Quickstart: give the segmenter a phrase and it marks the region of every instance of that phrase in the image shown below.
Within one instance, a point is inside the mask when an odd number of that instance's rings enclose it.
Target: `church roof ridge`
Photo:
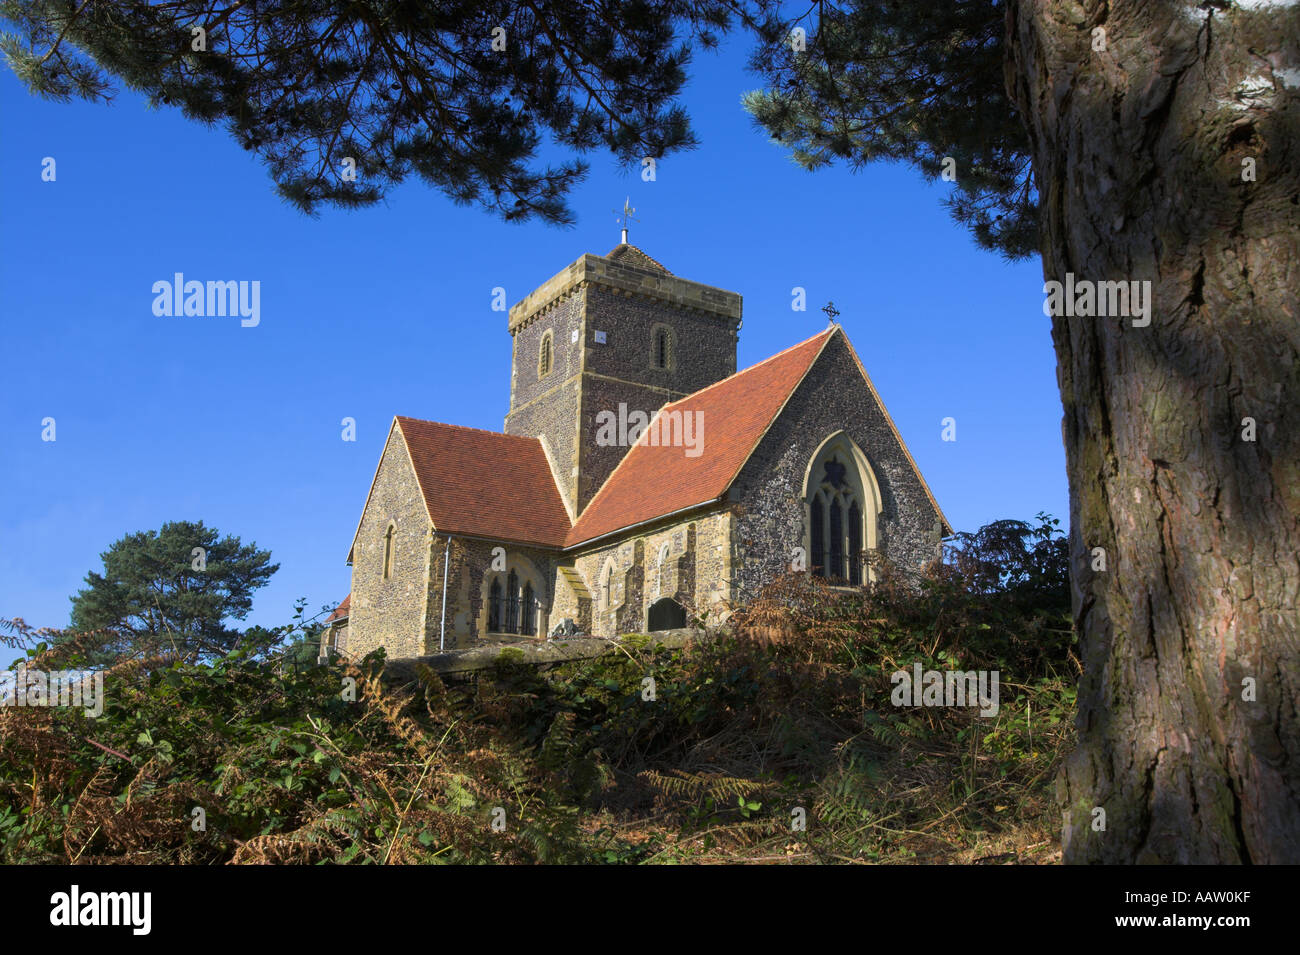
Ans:
[[[419,424],[432,425],[495,436],[532,442],[540,442],[539,438],[530,436],[509,434],[508,432],[495,431],[428,419],[424,419],[401,415],[395,415],[396,420]]]
[[[644,259],[649,268],[670,275],[674,274],[657,260],[652,257],[639,247],[626,242],[622,242],[603,257],[619,264],[646,267],[639,260]]]
[[[838,325],[824,330],[809,338],[788,347],[754,364],[740,370],[714,383],[689,394],[672,402],[666,403],[661,410],[670,408],[691,400],[704,393],[734,380],[740,376],[747,374],[791,352],[809,345],[820,338],[827,338],[837,330],[841,330]]]

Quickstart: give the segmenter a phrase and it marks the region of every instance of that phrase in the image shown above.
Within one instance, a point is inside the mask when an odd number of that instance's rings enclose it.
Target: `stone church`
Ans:
[[[329,619],[324,643],[355,657],[383,645],[389,658],[425,655],[502,637],[543,639],[559,627],[599,636],[683,627],[695,620],[717,621],[780,575],[801,570],[853,587],[871,579],[870,553],[916,567],[937,557],[938,537],[952,532],[845,333],[836,325],[738,373],[736,367],[742,296],[677,276],[627,240],[623,241],[606,256],[585,254],[509,310],[513,350],[509,410],[501,433],[399,416],[393,421],[349,551],[352,592]]]

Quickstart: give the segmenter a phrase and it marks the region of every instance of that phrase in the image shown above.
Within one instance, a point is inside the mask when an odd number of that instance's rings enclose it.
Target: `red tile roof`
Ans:
[[[687,447],[650,445],[646,440],[655,429],[648,429],[641,442],[633,446],[585,509],[565,540],[567,547],[722,497],[835,330],[831,328],[810,339],[659,410],[657,419],[672,411],[691,415],[702,424],[702,432],[691,433],[703,452],[694,457],[686,456]]]
[[[438,533],[473,536],[547,547],[561,547],[571,525],[539,439],[512,435],[398,416],[396,420],[405,441],[430,517]]]
[[[328,624],[337,620],[347,618],[349,614],[350,602],[351,593],[349,593],[336,609],[327,617],[325,622]]]
[[[471,536],[554,549],[572,548],[625,529],[721,499],[839,326],[835,326],[762,362],[662,408],[655,417],[660,422],[675,412],[703,425],[691,434],[701,453],[691,458],[688,447],[648,443],[654,427],[628,452],[574,524],[570,522],[540,440],[398,416],[395,420],[404,438],[432,522],[438,533]],[[922,477],[915,472],[941,519],[947,524]],[[334,613],[346,616],[350,595]],[[869,389],[879,402],[873,385],[857,361]],[[914,470],[915,465],[898,435],[899,442]],[[898,434],[881,403],[888,425]]]

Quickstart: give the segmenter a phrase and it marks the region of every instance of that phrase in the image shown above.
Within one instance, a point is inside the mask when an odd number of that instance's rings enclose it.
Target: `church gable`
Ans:
[[[853,563],[854,556],[872,550],[901,565],[917,567],[937,556],[938,535],[952,531],[844,333],[838,327],[768,430],[732,487],[730,499],[741,506],[737,534],[749,557],[738,581],[741,599],[754,595],[766,580],[798,568],[857,585],[870,577],[865,563]]]
[[[417,655],[422,652],[431,527],[405,440],[395,422],[392,426],[366,501],[349,556],[354,571],[349,613],[350,653],[361,655],[382,645],[394,656]]]

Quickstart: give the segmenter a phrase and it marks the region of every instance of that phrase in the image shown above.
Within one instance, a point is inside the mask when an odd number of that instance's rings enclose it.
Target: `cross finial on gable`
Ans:
[[[835,324],[835,319],[840,313],[840,311],[834,307],[833,302],[829,301],[822,309],[823,312],[827,314],[829,323],[831,324]]]
[[[625,199],[625,203],[622,212],[615,210],[616,216],[622,223],[622,227],[621,244],[627,244],[628,240],[628,221],[640,221],[631,215],[636,211],[630,205],[630,196]]]

